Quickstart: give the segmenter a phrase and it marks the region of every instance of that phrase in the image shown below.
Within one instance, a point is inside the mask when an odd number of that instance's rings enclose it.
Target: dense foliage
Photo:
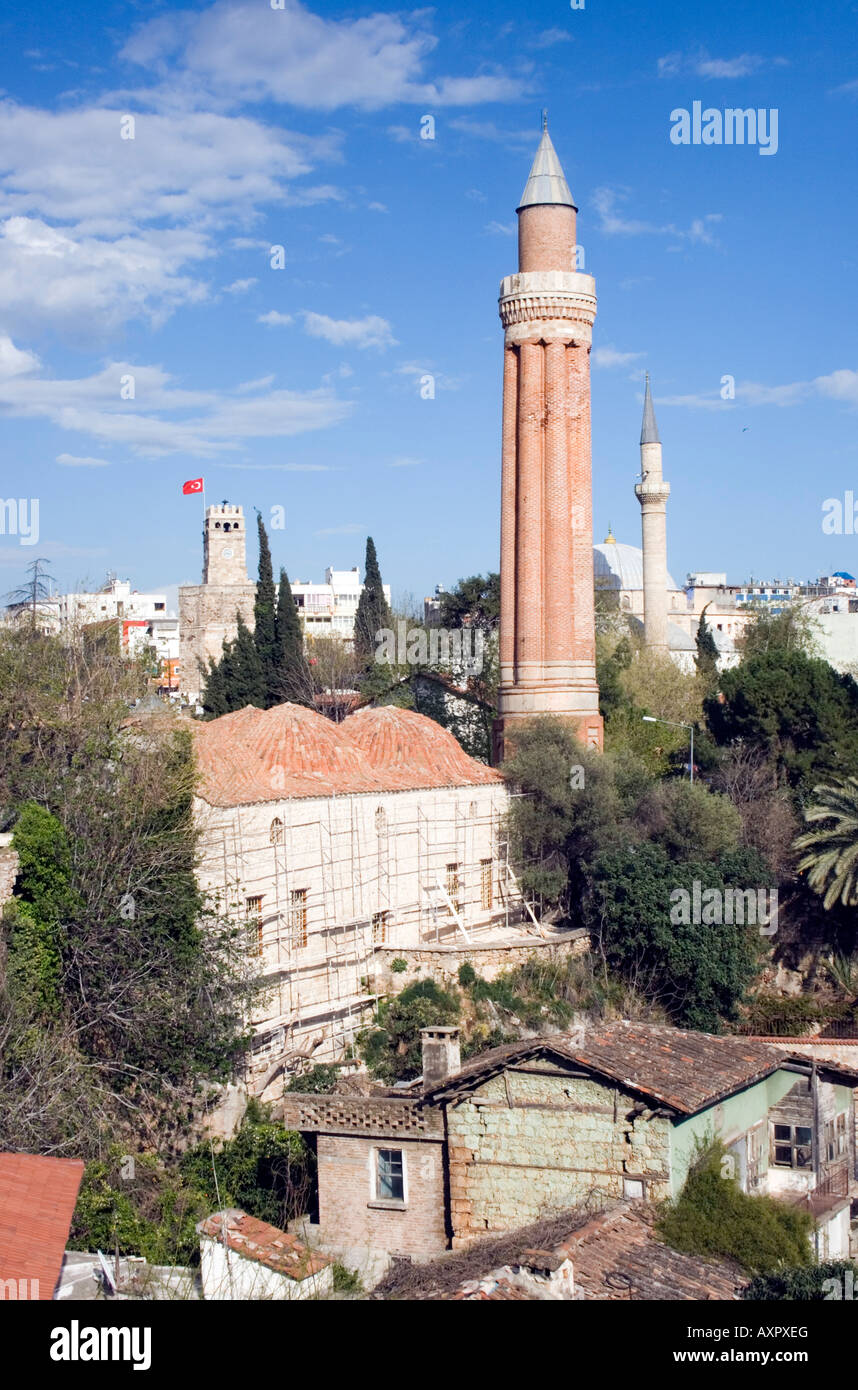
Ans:
[[[732,1260],[750,1274],[768,1273],[785,1268],[809,1267],[813,1260],[811,1243],[812,1217],[805,1211],[772,1197],[749,1194],[742,1191],[735,1176],[730,1176],[731,1165],[725,1163],[726,1149],[716,1141],[697,1155],[679,1197],[664,1205],[657,1226],[661,1238],[674,1249],[703,1258]]]

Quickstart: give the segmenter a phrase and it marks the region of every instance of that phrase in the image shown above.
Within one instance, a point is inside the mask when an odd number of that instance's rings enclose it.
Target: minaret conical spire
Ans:
[[[655,416],[652,398],[649,373],[646,374],[645,396],[640,444],[660,443],[659,433]]]
[[[568,206],[577,209],[559,160],[547,129],[547,121],[544,120],[543,132],[518,209],[535,205],[556,204]]]

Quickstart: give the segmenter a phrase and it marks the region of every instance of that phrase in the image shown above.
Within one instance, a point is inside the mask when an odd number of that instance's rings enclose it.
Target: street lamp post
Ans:
[[[675,727],[681,727],[690,730],[690,761],[689,765],[690,777],[690,782],[693,783],[694,777],[694,725],[686,723],[682,721],[670,721],[662,718],[658,718],[651,716],[642,716],[643,722],[654,722],[666,724]]]

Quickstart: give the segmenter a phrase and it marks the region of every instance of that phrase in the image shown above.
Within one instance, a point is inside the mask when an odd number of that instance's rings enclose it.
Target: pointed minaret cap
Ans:
[[[559,160],[547,130],[547,122],[545,122],[542,136],[517,212],[528,206],[551,204],[564,205],[577,210]]]
[[[660,443],[660,442],[651,393],[649,372],[646,376],[645,396],[640,444]]]

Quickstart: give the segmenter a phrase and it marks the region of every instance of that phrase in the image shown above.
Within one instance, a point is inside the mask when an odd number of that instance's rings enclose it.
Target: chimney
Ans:
[[[424,1092],[442,1083],[461,1068],[460,1031],[456,1026],[440,1026],[421,1029],[423,1084]]]

